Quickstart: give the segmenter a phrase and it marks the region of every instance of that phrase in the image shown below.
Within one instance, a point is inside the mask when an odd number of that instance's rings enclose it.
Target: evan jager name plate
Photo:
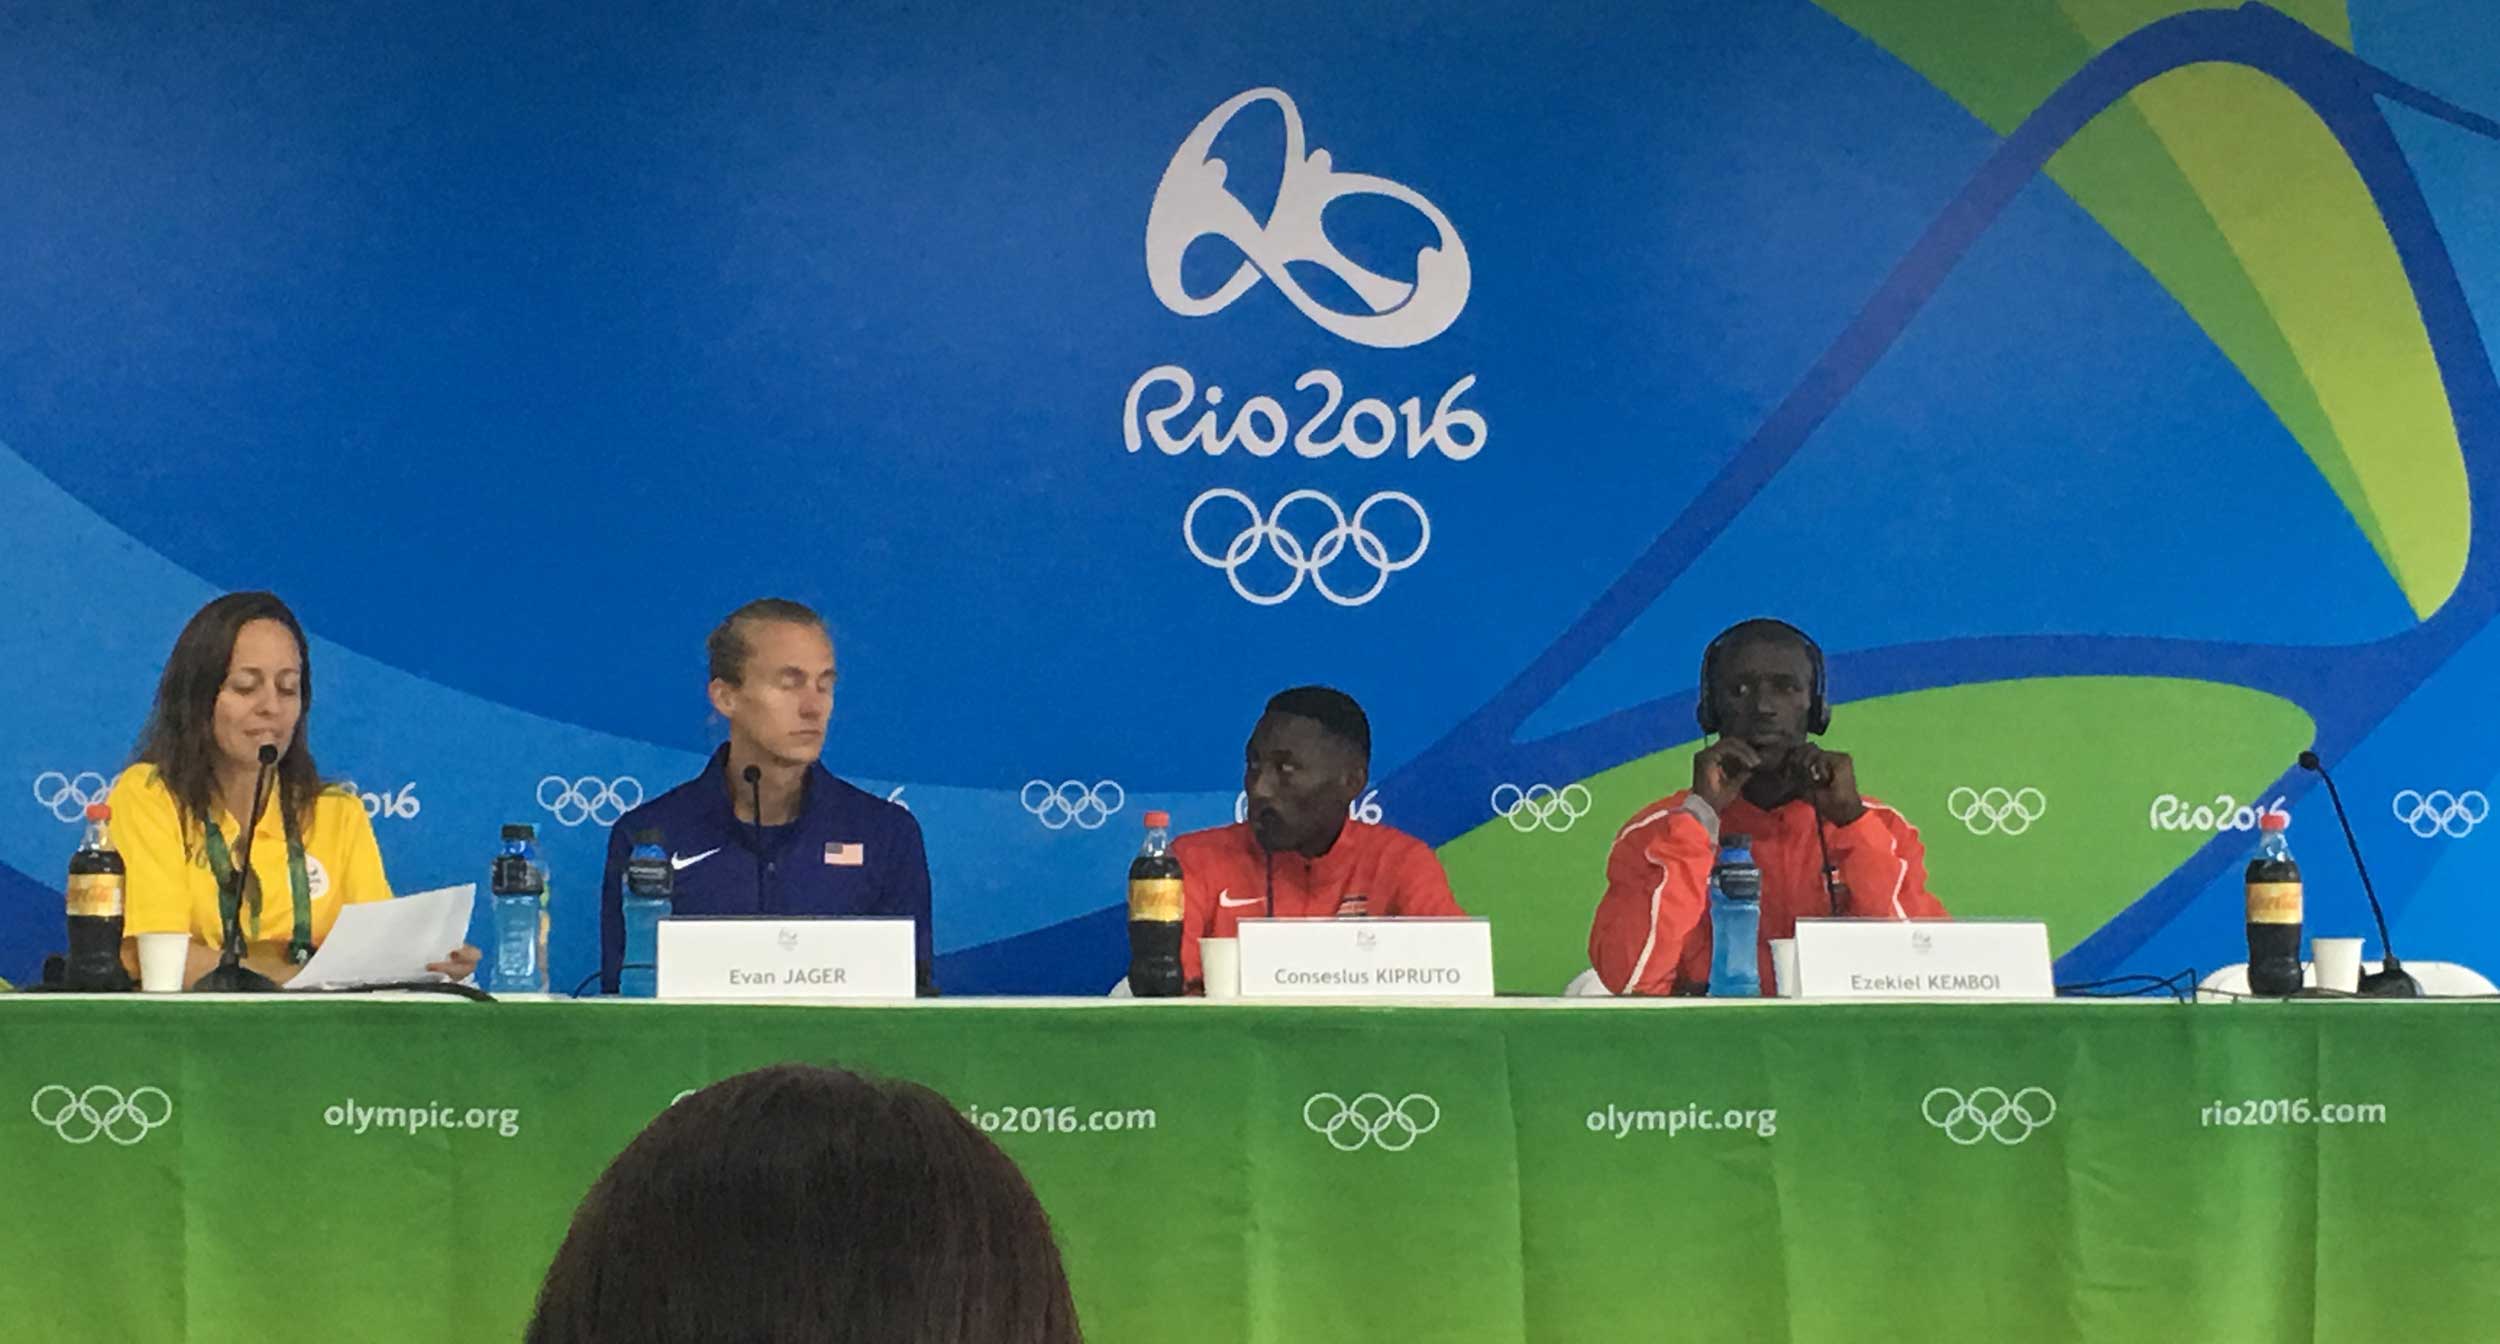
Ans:
[[[917,988],[915,925],[907,919],[670,918],[658,922],[657,997],[664,999],[911,999]]]

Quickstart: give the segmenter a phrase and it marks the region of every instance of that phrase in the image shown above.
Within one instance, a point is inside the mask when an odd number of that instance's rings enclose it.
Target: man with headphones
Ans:
[[[1645,807],[1619,832],[1608,858],[1607,888],[1598,906],[1590,938],[1590,961],[1608,991],[1618,994],[1699,994],[1706,990],[1712,950],[1706,891],[1722,834],[1745,834],[1763,877],[1759,945],[1762,984],[1774,984],[1768,942],[1791,936],[1800,917],[1942,918],[1947,912],[1927,888],[1923,846],[1914,827],[1896,811],[1859,794],[1852,757],[1821,749],[1809,740],[1830,726],[1822,651],[1805,633],[1781,621],[1758,617],[1724,630],[1704,651],[1695,714],[1704,733],[1717,735],[1692,760],[1692,786]]]

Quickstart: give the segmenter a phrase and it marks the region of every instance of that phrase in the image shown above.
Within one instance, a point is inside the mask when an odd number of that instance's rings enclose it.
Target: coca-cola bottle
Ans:
[[[86,832],[69,861],[66,899],[69,951],[63,970],[62,988],[75,992],[121,992],[134,987],[120,957],[124,934],[126,870],[121,856],[113,849],[109,835],[110,807],[100,801],[86,807]]]
[[[1129,987],[1137,997],[1174,997],[1185,991],[1180,951],[1184,902],[1182,867],[1170,850],[1169,813],[1155,809],[1144,814],[1145,840],[1129,869],[1128,899],[1130,955]]]
[[[2257,995],[2286,996],[2299,992],[2304,985],[2300,956],[2303,916],[2303,891],[2300,871],[2289,850],[2286,835],[2289,817],[2281,812],[2268,812],[2261,820],[2261,841],[2244,874],[2249,988]]]

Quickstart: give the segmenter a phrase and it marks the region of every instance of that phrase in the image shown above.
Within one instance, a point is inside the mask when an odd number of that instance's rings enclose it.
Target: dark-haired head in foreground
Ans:
[[[586,1196],[545,1278],[527,1344],[1075,1344],[1082,1337],[1048,1218],[1015,1163],[945,1100],[921,1085],[802,1065],[780,1065],[737,1076],[698,1091],[663,1112],[615,1159]]]

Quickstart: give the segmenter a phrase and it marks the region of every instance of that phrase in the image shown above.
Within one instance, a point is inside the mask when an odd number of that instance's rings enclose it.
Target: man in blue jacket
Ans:
[[[729,723],[728,740],[697,777],[625,814],[612,829],[601,890],[602,980],[606,993],[616,993],[626,945],[620,882],[638,831],[659,829],[673,866],[675,915],[906,916],[917,924],[918,983],[931,992],[931,887],[920,828],[909,810],[838,779],[820,761],[836,678],[833,648],[821,617],[803,604],[768,597],[741,606],[708,639],[710,704]]]

